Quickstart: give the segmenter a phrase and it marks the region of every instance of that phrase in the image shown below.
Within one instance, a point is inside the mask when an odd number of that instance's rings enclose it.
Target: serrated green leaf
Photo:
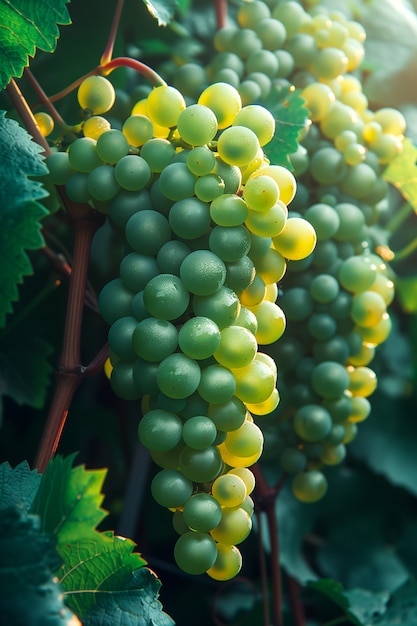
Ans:
[[[401,624],[401,626],[414,626],[417,622],[417,582],[413,579],[409,579],[395,590],[391,595],[385,613],[372,622],[372,626],[393,626],[397,624]]]
[[[165,26],[170,23],[175,13],[177,6],[176,0],[143,0],[148,10],[153,17],[158,20],[158,25]]]
[[[2,412],[2,396],[9,396],[19,405],[26,405],[39,409],[43,408],[47,389],[49,384],[52,367],[49,358],[53,351],[52,347],[43,339],[32,325],[26,322],[6,329],[0,332],[0,424]]]
[[[21,77],[24,68],[29,64],[29,57],[34,57],[37,48],[47,52],[54,52],[59,34],[58,25],[69,25],[71,21],[66,5],[69,0],[38,0],[34,1],[20,0],[0,0],[0,89],[4,88],[8,83],[11,77]]]
[[[288,156],[297,151],[299,145],[298,138],[300,133],[305,127],[308,122],[309,116],[309,110],[305,105],[305,101],[300,95],[300,90],[293,90],[289,88],[280,99],[276,100],[276,95],[268,97],[262,104],[271,112],[275,119],[276,125],[273,139],[263,148],[266,155],[272,164],[285,166],[293,172],[293,167]]]
[[[327,597],[340,607],[344,612],[349,614],[351,622],[357,626],[365,626],[362,621],[357,618],[354,614],[350,614],[349,607],[349,601],[345,593],[343,586],[337,581],[330,579],[323,579],[316,581],[312,581],[308,583],[308,587],[314,589]]]
[[[399,300],[404,311],[408,314],[417,313],[417,276],[413,276],[403,277],[397,276],[395,283],[396,292]]]
[[[41,156],[41,148],[32,140],[30,136],[16,121],[6,118],[4,111],[0,111],[0,161],[2,165],[0,180],[0,248],[2,252],[0,259],[0,328],[4,326],[6,316],[12,309],[11,305],[18,297],[17,285],[22,281],[24,276],[32,273],[32,266],[26,251],[38,249],[44,245],[39,222],[48,212],[37,200],[46,196],[47,192],[40,183],[30,179],[29,176],[41,176],[48,172]]]
[[[396,187],[417,213],[417,149],[410,138],[404,140],[403,148],[400,154],[392,160],[383,173],[383,178]]]
[[[104,497],[101,491],[107,470],[87,470],[81,465],[72,469],[72,465],[75,455],[63,458],[59,455],[49,462],[41,481],[30,512],[41,516],[41,527],[43,531],[56,535],[58,544],[69,543],[77,541],[81,538],[85,540],[97,538],[96,526],[106,517],[107,513],[100,506]]]
[[[138,553],[132,552],[136,545],[133,541],[115,536],[111,533],[97,533],[94,541],[81,541],[70,543],[66,542],[58,546],[58,551],[63,560],[64,564],[57,573],[59,579],[65,592],[68,605],[82,618],[95,606],[100,593],[114,593],[126,588],[132,572],[144,566],[146,562]],[[84,590],[82,594],[78,593],[80,589]]]
[[[372,592],[365,589],[354,589],[343,592],[349,603],[349,614],[354,615],[362,623],[366,626],[374,622],[375,619],[379,618],[385,613],[387,603],[389,599],[390,595],[387,591],[377,592]]]
[[[68,626],[80,623],[63,604],[62,590],[54,577],[54,571],[59,567],[60,559],[55,548],[55,538],[41,532],[39,518],[16,508],[3,509],[0,519],[0,623],[16,626]]]
[[[0,465],[0,510],[6,509],[13,506],[18,507],[27,512],[29,511],[41,480],[41,475],[35,470],[31,470],[26,460],[13,469],[7,461]]]

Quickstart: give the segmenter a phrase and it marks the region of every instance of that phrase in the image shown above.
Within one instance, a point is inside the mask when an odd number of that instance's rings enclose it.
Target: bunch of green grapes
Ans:
[[[189,574],[206,574],[221,581],[237,575],[242,561],[238,545],[247,537],[252,525],[254,476],[249,468],[261,457],[264,437],[253,416],[269,413],[279,404],[276,361],[259,348],[279,340],[287,324],[282,310],[276,303],[279,282],[286,272],[287,262],[280,250],[291,252],[290,258],[304,259],[316,245],[316,230],[305,218],[288,218],[288,207],[296,192],[296,178],[284,167],[271,165],[262,151],[276,131],[272,114],[262,106],[243,107],[238,90],[225,83],[213,83],[202,92],[197,102],[188,106],[179,90],[166,84],[154,88],[136,104],[120,129],[112,128],[104,114],[113,104],[111,83],[103,77],[90,77],[81,84],[78,94],[80,106],[88,112],[82,133],[65,151],[53,153],[47,160],[52,183],[64,185],[67,194],[74,202],[86,202],[107,215],[109,222],[124,240],[125,250],[119,266],[119,276],[105,285],[99,295],[99,309],[109,328],[110,361],[106,364],[111,386],[116,394],[125,400],[141,400],[143,414],[138,425],[138,437],[160,469],[150,483],[154,500],[173,512],[173,524],[179,535],[174,551],[176,563]]]
[[[318,243],[311,256],[299,261],[285,240],[275,243],[275,248],[288,263],[288,271],[278,301],[287,319],[286,335],[280,342],[271,344],[267,350],[280,365],[280,391],[282,400],[278,407],[262,418],[262,428],[267,439],[263,458],[277,459],[283,471],[292,475],[293,494],[302,501],[313,502],[323,497],[327,489],[327,480],[323,468],[343,462],[347,444],[355,437],[358,423],[369,415],[371,407],[368,397],[376,389],[377,381],[371,366],[378,345],[388,337],[392,322],[387,309],[394,296],[393,275],[386,263],[390,258],[390,250],[380,244],[380,235],[389,207],[389,190],[383,175],[384,169],[402,150],[406,124],[402,114],[391,106],[372,110],[363,91],[360,76],[366,33],[361,24],[339,11],[333,11],[314,2],[298,2],[291,0],[255,0],[241,3],[234,20],[216,32],[213,39],[215,52],[203,72],[200,63],[191,61],[173,71],[172,80],[175,85],[183,84],[185,75],[189,76],[188,98],[197,97],[206,81],[223,80],[237,89],[246,108],[264,103],[266,107],[296,87],[309,109],[309,126],[300,134],[298,152],[289,155],[297,181],[297,192],[286,224],[301,218],[310,221],[317,233]]]

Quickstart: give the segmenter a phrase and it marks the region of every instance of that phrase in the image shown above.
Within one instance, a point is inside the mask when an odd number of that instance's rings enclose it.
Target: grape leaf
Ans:
[[[11,310],[11,303],[18,298],[17,286],[25,275],[32,273],[32,266],[26,251],[40,248],[44,243],[40,231],[39,221],[47,214],[46,210],[37,200],[46,196],[47,192],[40,183],[30,179],[29,176],[40,176],[47,173],[47,169],[40,154],[41,148],[33,141],[28,133],[15,121],[5,117],[4,111],[0,111],[0,161],[2,165],[0,180],[0,248],[2,252],[0,259],[0,328],[4,326],[6,316]]]
[[[416,213],[417,211],[417,148],[413,143],[411,139],[406,138],[403,145],[403,149],[399,155],[393,159],[383,172],[383,178],[396,187],[413,208]]]
[[[310,588],[320,592],[331,600],[343,610],[343,612],[348,614],[351,622],[357,626],[365,626],[365,623],[358,619],[356,615],[349,610],[349,601],[345,594],[343,586],[338,582],[331,579],[321,579],[316,581],[310,581],[307,586]]]
[[[174,15],[177,5],[176,0],[143,0],[148,10],[153,17],[158,20],[158,25],[165,26],[170,23]]]
[[[0,39],[0,89],[4,88],[8,83],[11,77],[21,77],[23,70],[29,63],[29,57],[35,57],[36,47],[46,52],[54,52],[59,32],[57,25],[69,25],[71,21],[66,5],[68,0],[14,0],[0,0],[0,14],[1,18]]]
[[[266,155],[272,164],[281,165],[293,171],[293,167],[288,156],[297,151],[299,144],[298,139],[300,132],[307,126],[309,115],[309,110],[305,105],[305,101],[300,95],[300,90],[293,90],[289,88],[280,99],[276,100],[276,95],[268,97],[263,103],[269,110],[275,118],[276,125],[273,139],[263,148]]]
[[[100,506],[104,497],[101,490],[107,470],[86,470],[82,464],[72,469],[72,464],[75,456],[74,454],[64,458],[59,455],[49,462],[41,481],[30,512],[41,515],[41,527],[44,532],[48,532],[57,536],[57,543],[61,544],[66,542],[70,543],[81,538],[94,540],[97,534],[96,527],[108,514]]]
[[[132,552],[135,546],[133,541],[115,536],[110,532],[106,533],[98,533],[94,541],[81,541],[58,545],[58,551],[64,562],[57,575],[65,592],[67,604],[73,610],[85,621],[87,615],[101,613],[108,614],[108,622],[96,622],[101,623],[127,623],[121,618],[124,612],[145,618],[147,611],[152,611],[153,602],[148,595],[156,595],[161,583],[154,576],[150,577],[148,569],[143,567],[147,562],[136,552]],[[121,612],[117,620],[114,615]],[[114,621],[109,620],[112,613]],[[140,579],[141,584],[135,587]],[[137,572],[143,569],[144,573]],[[81,588],[83,593],[78,593]]]
[[[417,582],[413,579],[409,579],[396,589],[391,595],[384,614],[376,619],[372,623],[373,626],[393,626],[396,624],[401,624],[401,626],[414,626],[417,622]]]
[[[398,298],[405,313],[412,314],[417,312],[417,276],[411,276],[403,277],[397,276],[395,283],[395,287]]]
[[[55,548],[55,538],[40,531],[40,521],[38,516],[29,515],[23,510],[16,508],[3,509],[0,518],[0,623],[18,626],[73,626],[81,622],[64,606],[62,590],[54,577],[54,571],[60,566],[60,559]]]
[[[40,335],[38,330],[26,322],[22,324],[10,325],[0,333],[0,424],[2,413],[2,395],[11,396],[15,402],[20,405],[25,404],[38,409],[43,408],[47,389],[50,379],[52,368],[48,358],[53,352],[52,348]]]
[[[0,465],[0,510],[6,509],[13,506],[16,506],[28,512],[31,506],[41,479],[41,475],[35,470],[31,470],[26,460],[13,469],[7,461]]]

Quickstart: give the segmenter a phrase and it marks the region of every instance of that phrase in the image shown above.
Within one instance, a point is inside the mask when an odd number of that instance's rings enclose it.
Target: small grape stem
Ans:
[[[124,0],[118,0],[118,2],[115,10],[111,27],[108,39],[104,50],[100,60],[100,64],[104,65],[111,61],[113,53],[114,46],[119,26],[121,16],[123,9],[124,4]]]
[[[414,210],[409,202],[404,202],[400,208],[394,214],[385,226],[385,230],[392,234],[398,230],[398,229],[408,217]]]
[[[405,259],[411,255],[417,248],[417,238],[415,239],[400,250],[394,253],[394,257],[392,258],[390,262],[393,263],[404,260]]]
[[[268,596],[268,589],[267,570],[264,546],[263,541],[263,534],[262,513],[256,506],[255,512],[258,530],[257,534],[258,550],[258,554],[260,573],[262,593],[263,621],[264,626],[270,626],[270,616]]]
[[[217,29],[225,28],[227,17],[227,0],[214,0],[215,9],[216,13],[216,23]]]
[[[28,81],[36,93],[40,101],[45,107],[58,125],[62,126],[66,125],[62,117],[48,97],[33,74],[32,73],[29,68],[25,68],[25,75]]]
[[[149,66],[135,59],[128,57],[118,57],[98,67],[98,72],[104,75],[108,75],[115,69],[119,67],[128,67],[136,71],[142,75],[154,86],[164,86],[167,84],[161,76]]]
[[[289,593],[289,597],[292,609],[292,615],[294,620],[295,626],[306,626],[306,620],[301,600],[300,585],[297,580],[290,576],[287,576],[287,580]]]
[[[48,156],[51,152],[50,148],[45,138],[42,134],[37,123],[33,113],[14,79],[11,79],[10,82],[6,88],[6,91],[23,124],[36,143],[43,148],[43,152],[45,156]]]

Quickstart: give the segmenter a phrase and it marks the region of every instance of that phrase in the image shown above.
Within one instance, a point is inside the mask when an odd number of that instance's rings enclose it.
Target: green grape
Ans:
[[[277,283],[281,280],[285,273],[287,268],[287,263],[283,256],[273,248],[270,248],[265,254],[255,260],[255,266],[257,274],[263,280],[265,284],[270,285]]]
[[[233,455],[237,457],[252,457],[255,455],[260,455],[263,445],[263,434],[259,427],[253,422],[246,420],[238,429],[228,432],[224,444],[228,451]]]
[[[269,251],[271,247],[272,241],[271,237],[263,237],[255,234],[251,232],[251,247],[248,254],[252,260],[257,260],[264,255]]]
[[[335,277],[331,275],[322,273],[315,276],[311,281],[309,290],[312,297],[315,301],[322,304],[326,304],[334,300],[337,296],[339,292],[339,283]]]
[[[283,24],[277,20],[269,17],[265,17],[262,19],[258,20],[255,26],[255,31],[262,43],[264,49],[276,52],[276,51],[281,49],[285,41],[287,33]],[[280,60],[278,56],[278,63]]]
[[[246,106],[261,99],[262,95],[262,91],[260,85],[254,80],[245,79],[239,84],[238,90],[243,106]]]
[[[194,416],[184,423],[182,435],[185,443],[188,447],[199,450],[203,450],[215,443],[217,435],[217,430],[215,425],[212,420],[204,416]]]
[[[112,389],[116,395],[125,400],[129,400],[131,401],[139,399],[142,395],[135,382],[133,372],[133,365],[131,362],[119,361],[115,363],[111,372],[110,383]]]
[[[313,178],[319,183],[323,185],[331,185],[339,183],[346,175],[348,171],[344,156],[339,151],[332,147],[323,147],[316,151],[312,156],[310,163],[310,171]]]
[[[309,319],[307,323],[307,328],[312,338],[318,341],[325,341],[329,339],[335,335],[337,328],[337,323],[331,316],[326,313],[313,313]]]
[[[182,262],[191,251],[189,247],[183,242],[179,240],[170,240],[161,247],[157,254],[156,260],[161,273],[171,273],[179,276],[180,268]]]
[[[218,140],[217,145],[218,154],[222,160],[231,165],[243,166],[249,164],[256,156],[260,148],[259,141],[255,133],[250,129],[243,126],[230,126],[221,133]]]
[[[253,309],[257,320],[257,329],[255,335],[257,343],[261,345],[271,344],[280,339],[284,332],[286,327],[286,319],[283,311],[277,304],[267,301],[263,301]]]
[[[385,341],[389,336],[391,332],[392,328],[392,321],[388,313],[384,313],[378,323],[371,327],[359,327],[358,331],[363,342],[366,342],[366,344],[372,346],[376,346]]]
[[[159,389],[168,397],[176,399],[186,398],[193,394],[197,389],[199,385],[201,377],[201,371],[199,366],[196,361],[180,353],[175,353],[168,356],[160,362],[157,372],[157,381]]]
[[[329,465],[331,466],[340,464],[344,459],[346,455],[346,446],[342,443],[335,445],[324,445],[322,453],[320,455],[320,459],[325,465]]]
[[[288,473],[295,473],[302,472],[305,468],[307,464],[307,458],[304,452],[297,448],[293,448],[287,447],[282,450],[280,457],[280,464],[283,470]]]
[[[194,148],[188,153],[186,162],[189,170],[196,176],[204,176],[211,173],[215,166],[216,160],[213,152],[205,146],[199,146]]]
[[[261,49],[252,51],[247,58],[246,61],[245,67],[247,74],[250,74],[256,72],[262,73],[271,78],[274,78],[277,74],[279,66],[279,62],[275,54],[269,50]]]
[[[132,341],[134,350],[137,356],[144,360],[155,362],[161,361],[171,354],[176,350],[178,343],[178,333],[176,327],[169,321],[148,317],[137,323],[133,333]]]
[[[186,573],[196,575],[204,573],[213,566],[217,558],[217,550],[216,543],[207,533],[190,531],[180,536],[175,545],[174,550],[174,557],[178,567]]]
[[[237,21],[241,28],[253,28],[262,20],[271,16],[271,12],[267,4],[258,0],[254,0],[253,2],[242,5],[239,10],[237,16]]]
[[[255,274],[254,278],[250,285],[245,289],[239,293],[239,298],[242,305],[248,307],[254,307],[261,303],[265,298],[267,289],[265,284],[261,277],[257,274]]]
[[[139,439],[146,448],[157,451],[166,451],[175,448],[181,440],[183,427],[181,419],[175,413],[160,409],[153,409],[144,414],[139,423],[138,432]]]
[[[280,193],[278,185],[274,179],[266,175],[252,178],[249,179],[245,185],[243,191],[243,198],[251,211],[268,211],[274,206],[279,198],[279,193]]]
[[[129,144],[126,138],[122,132],[116,129],[112,129],[101,134],[97,141],[96,147],[99,158],[104,162],[110,164],[114,164],[127,154],[129,149]]]
[[[246,408],[243,402],[233,395],[230,399],[224,402],[208,404],[208,416],[214,423],[218,431],[226,432],[240,428],[244,422],[246,417]]]
[[[69,177],[65,184],[65,189],[66,193],[72,202],[82,203],[90,201],[91,196],[88,190],[87,181],[88,183],[88,174],[81,172],[77,172],[69,176]]]
[[[150,315],[145,306],[143,300],[143,289],[134,295],[131,306],[132,313],[138,322],[151,316]]]
[[[172,519],[172,524],[175,531],[180,535],[190,531],[184,520],[182,511],[180,509],[176,509],[173,514]]]
[[[299,260],[308,257],[313,251],[315,247],[317,239],[316,233],[312,225],[306,219],[295,217],[290,217],[286,222],[283,228],[279,234],[273,237],[273,247],[285,258],[291,260]]]
[[[335,235],[339,228],[340,224],[340,218],[338,213],[332,206],[322,203],[318,203],[309,207],[304,214],[304,216],[313,226],[316,232],[318,241],[327,240]]]
[[[239,93],[233,86],[221,82],[212,84],[205,88],[200,95],[198,99],[198,103],[207,107],[213,111],[217,119],[219,129],[227,128],[233,122],[233,118],[240,109],[242,105]],[[240,36],[242,31],[238,31]]]
[[[146,187],[151,177],[151,172],[148,164],[142,157],[135,155],[126,155],[117,162],[115,168],[115,176],[118,183],[122,188],[131,191],[138,191]]]
[[[227,227],[238,226],[244,223],[248,215],[248,209],[244,200],[236,194],[223,194],[211,202],[209,212],[210,210],[210,217],[217,225]]]
[[[250,533],[252,526],[251,518],[245,510],[239,506],[235,508],[224,508],[222,512],[222,518],[220,522],[210,533],[215,541],[227,545],[235,545],[244,541]]]
[[[201,370],[201,379],[198,386],[198,394],[207,402],[213,404],[223,404],[229,401],[235,393],[236,385],[235,377],[229,369],[218,364],[212,364]]]
[[[193,492],[193,483],[180,472],[176,470],[167,469],[163,469],[154,476],[151,483],[151,492],[155,501],[162,506],[168,508],[175,508],[184,505],[191,496]]]
[[[194,192],[198,199],[205,202],[210,202],[223,194],[225,186],[224,181],[218,176],[214,174],[207,174],[198,178],[195,184]]]
[[[140,155],[148,164],[152,172],[159,173],[163,171],[168,166],[175,154],[175,147],[171,142],[163,138],[152,138],[145,142],[140,151]]]
[[[231,165],[223,161],[217,153],[215,156],[215,165],[213,173],[221,177],[225,184],[224,194],[236,194],[239,190],[241,185],[242,179],[242,174],[239,166]]]
[[[181,472],[188,478],[194,482],[203,483],[212,481],[218,476],[222,468],[223,464],[222,458],[218,449],[216,446],[209,446],[201,450],[195,449],[185,445],[180,455],[179,464]]]
[[[313,36],[306,33],[301,32],[288,37],[285,44],[285,49],[292,55],[294,62],[296,68],[308,69],[315,60],[317,53],[317,45]]]
[[[247,289],[254,279],[256,271],[253,263],[248,256],[244,255],[241,258],[234,262],[225,262],[226,272],[225,286],[236,292],[240,292]],[[251,328],[253,323],[251,320],[250,324]],[[239,325],[244,325],[246,324],[240,323]]]
[[[371,411],[371,405],[369,401],[366,397],[356,396],[351,398],[352,406],[352,410],[348,418],[349,422],[355,423],[364,421],[369,415]]]
[[[204,235],[208,232],[210,225],[210,215],[208,203],[202,201],[195,197],[186,197],[174,203],[169,212],[169,222],[174,234],[183,239],[190,240],[196,239]]]
[[[314,122],[320,122],[327,114],[331,104],[335,101],[335,97],[334,93],[329,86],[323,83],[313,82],[304,88],[301,93],[302,98],[306,100],[306,106],[308,107],[310,114],[310,119]]]
[[[211,231],[209,237],[209,246],[211,251],[225,262],[233,262],[237,261],[248,253],[251,243],[250,235],[246,227],[242,225],[224,227],[217,225]]]
[[[297,410],[294,416],[294,430],[304,441],[315,442],[320,441],[326,437],[331,430],[332,424],[332,420],[328,411],[320,405],[310,404],[306,404]]]
[[[235,326],[231,325],[223,329],[220,333],[221,339],[218,347],[214,354],[215,359],[222,365],[229,368],[236,368],[243,367],[249,364],[255,356],[257,349],[257,343],[253,334],[248,330],[241,326]]]
[[[184,446],[183,442],[180,442],[176,447],[170,450],[166,451],[150,451],[150,457],[157,465],[165,470],[177,470],[179,465],[179,457]]]
[[[177,129],[181,137],[184,141],[192,146],[204,146],[213,140],[217,132],[218,126],[216,115],[209,107],[202,104],[192,104],[183,110],[179,116],[177,122]]]
[[[372,167],[366,163],[359,163],[356,165],[350,166],[341,183],[341,190],[344,192],[357,199],[363,199],[368,196],[377,182],[377,175]]]
[[[353,256],[343,261],[338,274],[338,278],[342,286],[349,291],[356,292],[363,291],[367,289],[371,286],[375,279],[377,272],[376,266],[373,263],[369,262],[365,256]]]
[[[313,72],[318,78],[326,80],[331,80],[345,73],[348,68],[348,59],[345,53],[337,48],[329,46],[319,51],[314,57],[312,64]]]
[[[327,490],[327,480],[323,473],[318,470],[312,470],[295,474],[291,486],[294,496],[302,502],[311,503],[315,502],[323,498]]]
[[[110,165],[99,165],[88,174],[87,189],[93,199],[101,201],[108,201],[115,197],[121,188],[116,180],[114,168]]]
[[[189,304],[190,296],[182,281],[178,276],[171,274],[162,274],[151,279],[144,289],[144,302],[145,306],[151,315],[159,319],[173,320],[181,316],[186,310]]]
[[[135,213],[141,210],[148,208],[151,203],[150,193],[147,190],[143,189],[138,192],[132,192],[122,189],[120,189],[118,193],[109,202],[109,210],[108,215],[112,225],[118,229],[124,229],[129,218]]]
[[[103,287],[98,296],[98,305],[100,314],[108,325],[112,324],[119,318],[131,315],[131,307],[134,294],[131,290],[125,287],[121,279],[117,278],[110,281]]]
[[[151,209],[135,212],[129,219],[126,224],[125,233],[127,242],[134,251],[143,254],[153,255],[157,254],[161,247],[171,239],[171,229],[168,220],[162,215]]]
[[[96,141],[87,137],[81,137],[71,143],[68,149],[68,157],[70,166],[75,170],[82,172],[89,173],[103,163],[98,154],[96,146]]]
[[[396,135],[403,135],[406,129],[406,122],[402,113],[396,109],[391,107],[382,107],[374,112],[373,120],[380,125],[384,133],[390,133]]]
[[[273,391],[275,384],[274,374],[267,365],[255,359],[249,365],[237,369],[233,369],[233,373],[236,381],[236,386],[235,395],[243,401],[252,404],[257,404],[263,402],[268,399]]]
[[[140,392],[142,396],[147,394],[156,395],[159,391],[156,378],[158,363],[151,363],[138,358],[137,357],[133,367],[133,378],[137,388]]]
[[[309,290],[301,287],[293,287],[283,292],[280,303],[282,308],[285,313],[287,320],[292,321],[302,321],[308,318],[313,309],[313,301]]]
[[[286,224],[288,212],[284,203],[279,200],[271,208],[265,211],[259,211],[249,210],[247,219],[245,221],[245,225],[250,232],[260,237],[270,238],[278,236],[283,230]]]
[[[234,70],[228,67],[221,69],[216,72],[213,77],[213,82],[223,82],[229,84],[237,89],[240,83],[240,79],[238,73]]]
[[[103,76],[91,76],[83,80],[78,89],[77,94],[78,101],[81,107],[90,111],[95,115],[105,113],[111,109],[115,101],[115,91],[111,82]]]
[[[208,532],[217,526],[221,519],[222,515],[221,506],[213,496],[203,493],[198,493],[194,495],[185,503],[183,511],[183,518],[185,523],[191,530],[199,532]]]
[[[235,577],[241,569],[242,565],[242,556],[238,548],[233,545],[227,545],[220,543],[216,543],[218,553],[215,561],[212,567],[208,568],[206,572],[213,580],[224,581],[229,580]]]
[[[219,81],[214,79],[213,77],[224,70],[232,70],[239,79],[243,77],[244,71],[244,64],[241,58],[234,53],[229,51],[221,51],[213,57],[210,62],[207,69],[212,82],[228,82],[226,81]]]
[[[171,128],[177,125],[178,119],[181,113],[186,107],[184,98],[180,92],[175,88],[171,86],[164,85],[155,87],[147,96],[146,109],[148,115],[152,121],[159,126]]]
[[[185,163],[177,162],[173,162],[163,169],[159,178],[159,185],[162,192],[165,196],[171,200],[176,201],[191,197],[194,193],[194,189],[197,178],[190,171]]]
[[[194,62],[187,62],[176,69],[173,78],[173,86],[177,88],[185,97],[189,97],[194,100],[197,99],[201,92],[202,86],[206,84],[207,80],[207,76],[204,67]]]
[[[349,367],[348,374],[349,372],[349,382],[348,389],[353,396],[359,396],[365,398],[372,394],[375,390],[377,386],[377,378],[375,372],[366,366],[359,366],[361,367],[353,368]]]
[[[353,297],[352,303],[351,316],[355,323],[361,326],[372,327],[379,323],[386,312],[386,305],[384,299],[378,293],[370,291],[363,291]]]
[[[279,199],[286,205],[290,204],[294,197],[297,189],[296,181],[293,174],[285,167],[277,165],[269,165],[258,168],[252,175],[251,178],[259,176],[270,176],[277,184],[280,191]]]
[[[247,59],[252,52],[262,49],[262,44],[260,40],[252,29],[244,28],[245,29],[240,29],[233,33],[230,42],[230,48],[232,52],[236,54],[242,59]]]
[[[125,287],[135,292],[143,290],[149,280],[160,273],[159,268],[154,257],[147,255],[133,252],[126,255],[121,262],[119,268],[120,277]]]
[[[147,116],[139,114],[128,116],[128,118],[123,122],[122,131],[128,142],[132,146],[138,147],[142,146],[153,137],[153,126],[151,121]]]
[[[240,303],[239,298],[234,291],[227,287],[223,286],[214,293],[208,296],[202,296],[194,295],[192,301],[192,307],[195,316],[206,316],[213,320],[217,325],[221,329],[228,325],[233,324],[240,312]]]
[[[235,507],[241,505],[247,494],[246,483],[237,475],[228,473],[220,476],[215,479],[212,485],[212,494],[216,501],[218,501],[222,507]]]
[[[245,483],[246,491],[247,495],[250,495],[254,491],[255,485],[255,477],[253,473],[250,469],[246,468],[233,468],[226,473],[229,475],[233,475],[238,477]]]
[[[197,316],[186,321],[180,329],[178,335],[178,340],[179,346],[183,353],[189,357],[198,360],[205,359],[213,355],[220,343],[221,337],[219,329],[216,323],[207,317]]]
[[[181,264],[180,271],[180,277],[189,292],[201,296],[207,296],[216,292],[224,283],[226,276],[226,269],[223,261],[215,254],[208,250],[196,250],[188,255]]]
[[[110,327],[108,335],[109,347],[120,359],[127,361],[133,361],[137,358],[132,344],[133,334],[137,325],[137,320],[131,316],[125,316],[127,317],[122,317],[115,321]]]
[[[339,363],[335,362],[322,362],[316,366],[312,374],[311,383],[314,390],[322,397],[328,399],[336,399],[342,395],[349,386],[349,374],[345,367]]]
[[[68,152],[53,152],[45,158],[45,163],[49,171],[47,178],[52,183],[56,185],[64,185],[70,177],[75,171],[70,162]]]
[[[354,110],[349,106],[338,100],[336,100],[329,108],[327,113],[321,121],[320,124],[320,129],[325,137],[335,140],[338,135],[345,131],[354,129],[358,121],[358,117]]]

